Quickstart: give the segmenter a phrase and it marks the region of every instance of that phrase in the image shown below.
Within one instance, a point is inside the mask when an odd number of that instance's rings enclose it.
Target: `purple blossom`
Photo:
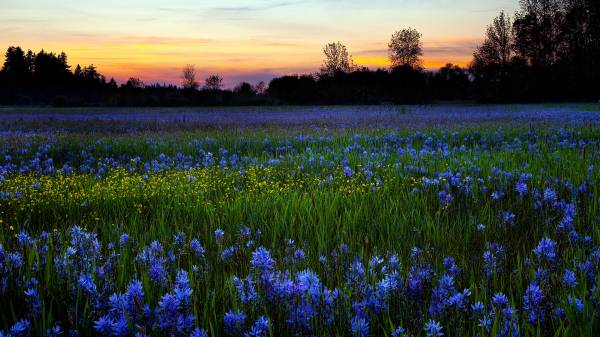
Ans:
[[[442,325],[438,322],[434,320],[429,320],[425,325],[424,329],[427,337],[439,337],[444,335]]]
[[[545,237],[540,241],[538,245],[533,251],[537,258],[542,262],[552,263],[556,262],[557,258],[556,247],[556,243],[552,239]]]

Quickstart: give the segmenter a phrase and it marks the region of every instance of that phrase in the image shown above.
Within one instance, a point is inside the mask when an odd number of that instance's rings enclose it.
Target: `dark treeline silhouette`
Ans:
[[[419,68],[413,68],[409,66],[397,66],[390,70],[379,69],[374,71],[364,68],[357,69],[350,72],[337,72],[333,74],[303,75],[285,76],[271,80],[268,90],[269,97],[276,102],[281,102],[289,104],[377,104],[386,103],[409,104],[428,102],[458,100],[463,101],[470,100],[471,84],[467,70],[454,65],[448,64],[436,72],[427,72]]]
[[[473,79],[473,94],[476,99],[483,101],[523,101],[596,100],[600,99],[600,0],[520,0],[520,9],[511,20],[503,11],[487,29],[485,42],[475,51],[470,69]]]
[[[339,43],[327,45],[325,49],[326,60],[320,74],[305,76],[285,76],[272,81],[268,90],[271,97],[282,102],[294,104],[343,104],[391,102],[396,103],[409,103],[456,100],[473,100],[485,102],[597,101],[600,97],[600,0],[520,0],[520,8],[512,19],[502,11],[487,28],[485,40],[474,52],[473,59],[467,70],[450,64],[435,72],[424,71],[421,67],[422,48],[420,42],[421,35],[413,29],[406,29],[395,33],[389,45],[391,69],[371,71],[363,68],[355,69],[345,47]]]
[[[422,52],[421,33],[411,28],[401,30],[393,34],[388,45],[391,68],[373,70],[355,65],[346,47],[341,42],[329,43],[323,49],[324,59],[320,72],[313,74],[283,76],[272,80],[269,85],[241,83],[232,90],[223,89],[223,79],[217,74],[208,76],[201,85],[198,80],[195,67],[189,64],[182,69],[181,86],[154,84],[148,85],[133,77],[119,86],[114,79],[106,80],[93,65],[70,67],[66,54],[25,51],[19,47],[8,47],[0,74],[0,104],[75,106],[83,105],[138,106],[302,104],[373,104],[392,103],[403,104],[446,101],[514,102],[567,101],[597,101],[600,97],[600,0],[520,0],[520,9],[511,17],[502,11],[487,28],[484,42],[474,50],[473,60],[467,69],[449,64],[436,71],[428,71],[422,68]]]
[[[103,75],[99,74],[93,65],[82,67],[78,65],[73,69],[68,65],[66,53],[56,54],[43,51],[36,53],[31,51],[25,52],[19,47],[9,47],[5,55],[5,60],[0,73],[0,104],[72,106],[174,106],[197,105],[245,105],[265,103],[264,84],[253,86],[247,83],[242,83],[233,90],[224,90],[221,77],[214,75],[208,76],[202,89],[195,80],[195,69],[189,65],[184,68],[181,88],[174,85],[146,84],[138,78],[132,78],[119,86],[114,79],[107,80]]]

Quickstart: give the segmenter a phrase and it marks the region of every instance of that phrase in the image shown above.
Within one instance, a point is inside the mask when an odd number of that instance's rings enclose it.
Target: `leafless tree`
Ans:
[[[423,55],[422,48],[422,43],[420,40],[422,36],[418,31],[412,28],[407,28],[396,32],[392,36],[388,45],[389,51],[389,55],[392,67],[407,66],[414,68],[418,68],[422,66],[422,61],[419,57]]]

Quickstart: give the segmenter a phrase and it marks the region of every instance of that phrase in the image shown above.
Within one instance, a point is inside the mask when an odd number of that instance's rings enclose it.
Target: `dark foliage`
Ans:
[[[322,73],[310,75],[291,75],[273,79],[269,85],[242,83],[232,90],[223,90],[223,79],[217,75],[208,76],[200,91],[193,65],[185,66],[182,76],[182,88],[170,85],[146,85],[137,78],[132,78],[120,86],[112,79],[108,81],[92,66],[70,68],[65,53],[57,54],[41,51],[37,54],[17,47],[8,48],[0,75],[0,104],[31,104],[63,106],[84,105],[154,106],[294,104],[349,104],[416,103],[459,100],[475,100],[483,102],[595,101],[600,100],[600,0],[520,0],[520,9],[512,19],[502,12],[487,29],[485,41],[478,47],[468,70],[449,64],[434,72],[425,71],[420,66],[420,33],[409,29],[395,34],[390,45],[390,52],[397,65],[391,69],[371,70],[354,66],[346,47],[339,42],[329,44],[323,49],[326,57]]]
[[[600,2],[596,0],[521,0],[521,6],[512,23],[502,12],[488,28],[485,42],[476,50],[470,70],[473,76],[474,98],[483,101],[510,102],[521,101],[558,101],[599,100],[600,93]]]

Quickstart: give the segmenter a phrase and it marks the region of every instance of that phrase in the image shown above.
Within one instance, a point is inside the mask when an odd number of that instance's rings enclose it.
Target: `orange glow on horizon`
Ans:
[[[245,1],[239,0],[207,1],[172,0],[167,2],[156,0],[53,1],[31,0],[0,0],[0,49],[18,45],[25,49],[68,53],[70,66],[94,64],[100,73],[123,82],[129,77],[137,77],[147,83],[161,82],[179,85],[181,68],[188,64],[195,65],[200,79],[209,74],[220,73],[228,87],[240,81],[256,82],[285,74],[313,73],[319,71],[323,57],[322,50],[326,43],[339,41],[345,45],[357,64],[373,69],[389,67],[387,45],[393,32],[408,27],[416,28],[423,36],[423,66],[428,69],[438,68],[449,62],[463,66],[469,63],[474,49],[485,34],[485,28],[500,10],[510,13],[519,8],[516,0],[512,5],[489,0],[465,0],[449,3],[445,0],[417,1],[387,1],[364,3],[354,1],[312,1],[279,1],[275,0]]]
[[[256,82],[287,74],[313,73],[319,70],[322,60],[322,48],[316,44],[287,43],[263,41],[233,40],[216,41],[197,39],[152,37],[144,38],[72,38],[65,41],[33,41],[21,47],[35,51],[43,50],[55,52],[65,51],[69,58],[69,63],[73,68],[78,64],[84,66],[92,64],[109,80],[112,76],[119,82],[124,82],[130,77],[138,77],[146,83],[180,84],[180,75],[182,67],[188,63],[196,66],[199,83],[208,75],[216,73],[224,77],[226,85],[230,87],[241,81]],[[425,69],[438,69],[449,62],[464,67],[470,63],[470,55],[461,55],[455,52],[437,52],[428,57],[427,47],[422,61]],[[385,49],[360,51],[353,58],[356,65],[373,69],[390,67],[390,63]],[[434,48],[454,44],[453,39],[446,42],[428,43]]]

